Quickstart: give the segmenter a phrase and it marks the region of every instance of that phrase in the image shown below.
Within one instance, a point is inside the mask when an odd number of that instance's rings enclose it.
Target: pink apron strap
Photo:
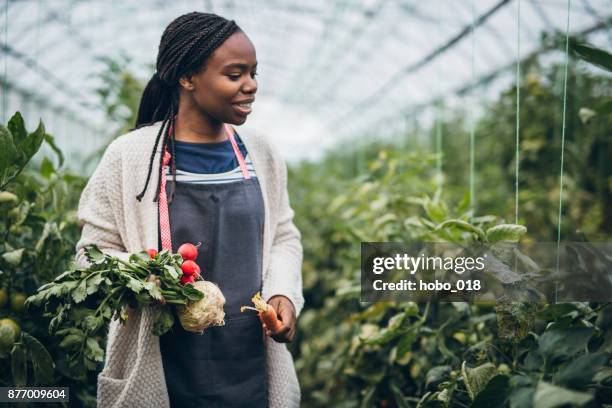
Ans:
[[[166,167],[170,163],[171,155],[165,150],[163,160],[163,165],[161,171],[161,181],[159,199],[159,216],[162,250],[167,250],[172,252],[171,232],[170,227],[169,214],[166,190]]]
[[[166,167],[170,164],[171,154],[166,150],[164,151],[163,164],[161,170],[161,180],[159,198],[159,216],[162,250],[167,250],[172,252],[171,231],[170,227],[168,203],[166,192],[166,185],[167,181],[166,174]],[[241,152],[235,140],[232,128],[229,125],[225,124],[225,129],[234,151],[245,179],[249,179],[251,178],[246,164]],[[169,128],[169,132],[173,131]]]
[[[225,126],[226,132],[231,143],[236,156],[239,162],[244,178],[248,180],[251,178],[246,164],[241,152],[236,142],[234,137],[234,133],[231,127],[227,123]]]

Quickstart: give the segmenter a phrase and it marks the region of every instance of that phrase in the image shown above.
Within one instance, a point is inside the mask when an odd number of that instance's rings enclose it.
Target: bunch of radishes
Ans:
[[[183,243],[178,249],[178,254],[180,254],[183,260],[181,267],[183,274],[181,281],[182,284],[193,284],[197,278],[201,277],[201,270],[195,261],[198,255],[198,249],[201,245],[201,241],[196,245],[189,243]],[[158,251],[154,249],[148,249],[147,252],[152,260],[157,255]]]
[[[198,255],[198,249],[201,245],[201,243],[194,245],[190,243],[184,243],[179,247],[177,252],[182,258],[181,269],[183,273],[180,280],[183,285],[190,284],[204,295],[201,300],[191,302],[186,306],[180,305],[176,305],[178,317],[184,329],[188,331],[201,334],[206,328],[216,326],[221,326],[225,324],[224,319],[225,315],[223,307],[226,301],[219,287],[215,283],[201,279],[201,272],[200,268],[195,261]],[[154,259],[158,252],[154,249],[147,250],[150,258]]]

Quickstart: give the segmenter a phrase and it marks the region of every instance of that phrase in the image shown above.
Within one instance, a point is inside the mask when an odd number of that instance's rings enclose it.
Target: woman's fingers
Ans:
[[[296,321],[295,310],[292,302],[287,297],[279,295],[271,298],[268,302],[274,309],[277,314],[278,319],[280,320],[282,324],[280,329],[275,333],[271,332],[264,324],[264,329],[268,335],[278,342],[286,343],[290,342],[294,339],[296,330]]]
[[[278,342],[285,343],[290,341],[288,335],[290,328],[284,325],[283,325],[282,329],[277,333],[272,334],[271,337]]]

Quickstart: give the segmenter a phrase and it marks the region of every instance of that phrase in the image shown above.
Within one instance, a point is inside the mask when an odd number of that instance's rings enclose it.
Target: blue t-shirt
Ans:
[[[244,178],[230,140],[215,143],[199,143],[180,141],[175,141],[176,169],[176,178],[177,182],[201,184],[215,184],[239,181]],[[251,178],[257,177],[254,168],[245,146],[237,134],[235,139],[244,159]],[[174,178],[168,165],[166,173],[168,179]],[[172,153],[172,140],[166,148]]]
[[[177,169],[191,173],[206,174],[225,173],[237,168],[239,164],[234,152],[232,145],[229,138],[221,142],[211,143],[199,143],[180,141],[175,141],[175,153],[177,157],[177,161],[176,165]],[[236,142],[244,158],[248,155],[245,147],[238,135],[235,135]],[[169,139],[167,149],[172,154],[172,140]]]

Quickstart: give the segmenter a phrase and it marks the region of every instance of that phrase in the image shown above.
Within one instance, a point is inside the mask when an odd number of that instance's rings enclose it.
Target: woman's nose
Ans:
[[[248,94],[256,92],[258,87],[257,82],[254,78],[250,77],[249,77],[247,81],[244,84],[242,88],[243,92]]]

